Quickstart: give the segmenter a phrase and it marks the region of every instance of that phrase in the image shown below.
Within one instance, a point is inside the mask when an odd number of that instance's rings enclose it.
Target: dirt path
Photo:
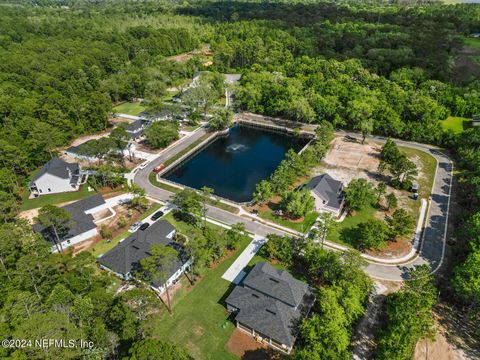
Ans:
[[[377,335],[377,330],[379,327],[380,316],[387,294],[397,291],[400,288],[401,284],[397,282],[377,281],[375,283],[375,290],[371,295],[363,318],[357,326],[355,336],[352,343],[353,351],[353,359],[358,360],[369,359],[375,347],[375,338]]]

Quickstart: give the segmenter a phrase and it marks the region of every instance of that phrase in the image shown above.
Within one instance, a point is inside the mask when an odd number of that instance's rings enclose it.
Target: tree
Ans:
[[[313,210],[315,206],[313,198],[310,193],[307,189],[303,189],[290,192],[287,192],[284,194],[280,203],[280,207],[284,210],[286,214],[293,218],[299,218],[305,216]]]
[[[415,176],[419,174],[416,166],[414,162],[408,159],[406,155],[402,154],[394,163],[390,164],[389,169],[393,177],[392,181],[393,185],[398,183],[404,188],[410,188]]]
[[[415,220],[412,215],[407,212],[406,210],[402,209],[396,209],[392,216],[386,219],[390,228],[390,232],[391,236],[395,238],[395,237],[408,234],[412,231],[415,225]]]
[[[353,179],[344,190],[345,194],[345,198],[348,205],[351,209],[357,210],[361,210],[368,206],[370,206],[374,204],[377,198],[375,190],[371,184],[364,179]]]
[[[5,223],[12,220],[15,216],[19,208],[17,200],[14,195],[0,190],[0,222]]]
[[[334,224],[334,220],[331,214],[327,212],[321,212],[317,220],[316,225],[317,225],[322,246],[323,247],[324,242],[326,239],[328,233],[331,229]]]
[[[353,100],[349,102],[349,118],[353,121],[353,125],[354,129],[359,130],[362,134],[362,144],[364,144],[366,138],[373,130],[373,118],[372,120],[373,109],[370,103],[366,99],[358,100]]]
[[[377,202],[380,203],[381,197],[385,194],[386,190],[386,184],[384,182],[380,182],[377,186],[376,190],[377,192]]]
[[[135,184],[133,184],[129,187],[129,191],[134,194],[134,196],[130,201],[129,205],[133,208],[135,208],[139,210],[139,211],[143,211],[147,209],[150,203],[146,197],[146,194],[144,189]]]
[[[193,360],[193,358],[183,349],[169,342],[155,339],[145,339],[135,342],[130,348],[128,352],[129,354],[129,360],[151,360],[155,359],[160,360]]]
[[[434,323],[432,310],[437,298],[437,293],[434,283],[434,278],[429,274],[431,269],[426,265],[416,267],[410,272],[409,276],[411,280],[406,282],[404,287],[401,291],[387,295],[386,304],[386,327],[381,331],[375,356],[376,359],[406,359],[411,358],[415,347],[419,339],[433,336],[433,327]]]
[[[382,246],[388,238],[389,234],[389,230],[387,226],[384,221],[379,220],[375,219],[371,219],[364,222],[360,223],[356,226],[355,237],[355,246],[360,249],[364,249],[377,248]]]
[[[273,193],[271,183],[266,180],[261,180],[256,186],[253,196],[254,201],[257,203],[262,203],[266,201],[271,197],[273,196]]]
[[[397,198],[393,192],[391,193],[389,193],[386,197],[387,206],[387,210],[390,210],[396,208],[398,204],[398,202]]]
[[[130,138],[124,127],[119,126],[115,128],[114,128],[110,134],[110,138],[114,140],[121,157],[124,165],[124,151],[127,146],[128,142]]]
[[[205,200],[195,191],[188,189],[184,189],[174,194],[171,198],[171,202],[179,209],[176,213],[180,215],[188,222],[195,224],[199,221],[197,218],[202,217],[204,209],[203,204]]]
[[[69,230],[69,223],[71,216],[68,212],[61,208],[51,205],[44,205],[39,211],[37,218],[36,217],[37,222],[53,231],[55,244],[59,252],[63,251],[62,242],[61,238],[67,234]]]
[[[147,143],[148,142],[149,146],[155,149],[160,148],[165,148],[171,143],[179,138],[179,125],[177,121],[166,121],[157,121],[150,125],[144,132]]]
[[[278,261],[287,266],[291,266],[293,262],[294,254],[293,244],[292,239],[286,236],[282,236],[274,234],[268,234],[266,243],[261,247],[261,252],[265,257],[269,259]]]
[[[213,131],[218,131],[223,130],[228,128],[232,125],[233,117],[233,112],[229,109],[222,108],[215,111],[210,121],[209,122],[209,129]]]
[[[237,223],[233,225],[225,232],[226,242],[227,247],[231,250],[233,250],[237,248],[244,239],[248,238],[244,223]]]
[[[167,306],[171,315],[172,313],[171,303],[170,299],[169,286],[167,282],[171,275],[172,269],[178,260],[179,253],[174,248],[160,244],[152,244],[149,251],[151,255],[145,258],[140,260],[141,272],[141,278],[159,288],[163,288],[165,290],[167,298]]]
[[[212,193],[213,195],[214,189],[204,186],[201,189],[202,209],[202,216],[204,220],[204,228],[206,228],[207,218],[207,205],[210,200]]]

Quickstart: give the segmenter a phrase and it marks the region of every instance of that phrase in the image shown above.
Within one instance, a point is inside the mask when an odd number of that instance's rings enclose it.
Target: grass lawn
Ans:
[[[105,240],[103,240],[94,246],[91,251],[92,255],[97,257],[105,253],[117,245],[120,241],[126,237],[131,234],[127,229],[121,233],[108,242]],[[140,221],[144,219],[159,209],[162,205],[155,202],[149,209],[142,214],[138,221]]]
[[[472,120],[467,118],[449,116],[447,119],[440,121],[441,125],[444,130],[451,130],[456,133],[460,133],[464,131],[466,129],[472,126]]]
[[[149,173],[149,181],[154,185],[158,187],[171,192],[174,193],[181,191],[181,189],[163,182],[158,181],[154,172]],[[239,208],[217,201],[212,200],[207,202],[208,204],[229,212],[236,214],[239,212]]]
[[[122,113],[130,115],[137,116],[143,111],[147,108],[140,103],[138,103],[126,102],[114,107],[113,110],[116,113]]]
[[[354,216],[347,216],[343,221],[338,223],[334,223],[333,227],[330,231],[327,236],[327,240],[335,242],[346,246],[353,247],[353,245],[343,240],[346,240],[342,236],[342,232],[346,230],[346,229],[350,229],[356,226],[360,223],[374,218],[374,214],[376,213],[377,209],[371,206],[364,209],[356,212]]]
[[[165,166],[168,166],[178,159],[186,154],[196,147],[201,143],[211,136],[211,134],[210,133],[206,133],[201,137],[188,146],[184,149],[180,151],[170,158],[164,162]]]
[[[183,287],[175,296],[173,300],[173,316],[166,313],[161,320],[151,319],[154,323],[150,325],[151,335],[161,339],[165,339],[186,347],[192,356],[196,359],[203,359],[222,360],[237,359],[237,357],[226,350],[225,346],[236,326],[230,320],[222,300],[234,288],[231,283],[221,278],[223,274],[233,262],[241,251],[247,246],[251,239],[246,239],[235,253],[222,263],[211,269],[207,269],[204,277],[194,285],[190,292]],[[181,231],[188,232],[189,225],[176,222],[171,214],[167,214],[165,218],[172,222]]]
[[[464,44],[469,47],[478,48],[480,48],[480,38],[464,37]]]
[[[78,191],[72,192],[53,194],[43,195],[32,199],[28,199],[29,193],[28,189],[25,190],[20,207],[20,211],[23,211],[41,207],[45,205],[52,204],[58,204],[66,202],[78,200],[95,194],[95,191],[88,191],[88,184],[83,184]]]
[[[262,218],[278,224],[282,226],[287,227],[300,232],[304,232],[309,230],[311,226],[315,223],[316,218],[318,217],[318,213],[314,212],[307,214],[304,220],[300,222],[295,222],[287,220],[281,217],[276,216],[273,210],[269,209],[268,210],[259,212],[258,215]]]

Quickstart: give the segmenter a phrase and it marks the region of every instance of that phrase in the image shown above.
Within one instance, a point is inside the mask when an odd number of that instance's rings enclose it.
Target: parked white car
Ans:
[[[138,230],[142,224],[142,222],[137,222],[133,224],[129,229],[130,232],[134,232]]]

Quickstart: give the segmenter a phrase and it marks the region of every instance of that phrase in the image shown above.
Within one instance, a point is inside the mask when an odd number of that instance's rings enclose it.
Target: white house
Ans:
[[[192,262],[192,258],[187,257],[181,244],[177,243],[175,239],[176,230],[167,220],[160,220],[155,222],[145,230],[139,230],[132,234],[98,259],[101,268],[112,272],[123,280],[128,280],[134,276],[134,272],[139,269],[140,261],[150,255],[150,245],[161,244],[172,247],[179,252],[179,256],[177,260],[169,271],[170,275],[167,281],[162,284],[152,283],[150,287],[160,294],[164,292],[166,287],[175,283],[181,275],[190,269]]]
[[[82,172],[80,166],[75,163],[68,163],[56,157],[45,164],[38,173],[34,176],[29,185],[30,194],[36,197],[41,196],[41,195],[76,191],[79,190],[80,185],[86,182],[88,176],[87,173]]]
[[[343,184],[342,182],[334,179],[328,174],[322,174],[311,179],[309,183],[305,185],[315,200],[315,210],[318,212],[329,212],[337,218],[341,213],[344,205]]]
[[[70,219],[64,229],[56,229],[60,239],[59,244],[52,228],[37,224],[32,227],[34,231],[42,234],[45,239],[52,242],[52,252],[62,251],[67,248],[90,238],[98,234],[98,230],[94,220],[93,214],[106,209],[107,205],[102,196],[97,194],[67,205],[62,208],[70,215]]]

